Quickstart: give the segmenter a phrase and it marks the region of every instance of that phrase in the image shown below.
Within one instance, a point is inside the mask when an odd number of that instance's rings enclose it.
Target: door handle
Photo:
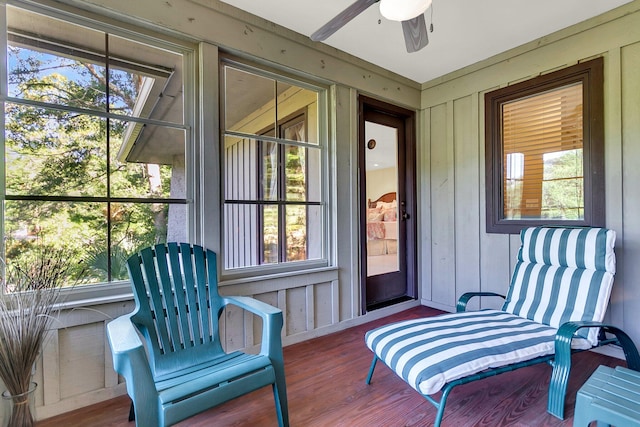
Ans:
[[[410,215],[404,210],[403,209],[401,216],[402,220],[405,221],[410,218]]]

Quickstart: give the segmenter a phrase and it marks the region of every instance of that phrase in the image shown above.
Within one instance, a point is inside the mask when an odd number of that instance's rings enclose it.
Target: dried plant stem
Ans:
[[[9,426],[21,427],[34,426],[34,421],[29,402],[30,387],[34,390],[36,385],[32,380],[33,369],[39,356],[54,317],[58,310],[57,305],[66,274],[69,270],[69,258],[61,252],[50,251],[41,254],[39,258],[25,266],[15,265],[7,266],[6,277],[0,297],[0,377],[7,388],[2,398],[13,402],[13,410]]]
[[[13,410],[9,426],[33,426],[33,420],[28,403],[29,396],[24,394],[29,390],[33,368],[38,358],[52,319],[51,313],[57,300],[58,289],[40,289],[33,291],[19,293],[5,296],[0,302],[0,375],[13,402]]]

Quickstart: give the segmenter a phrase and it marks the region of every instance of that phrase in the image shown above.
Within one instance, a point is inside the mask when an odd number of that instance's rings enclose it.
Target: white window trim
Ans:
[[[199,186],[196,156],[200,154],[199,131],[199,123],[196,119],[197,86],[195,78],[198,67],[198,47],[190,41],[178,39],[173,35],[166,35],[161,28],[154,28],[153,32],[116,21],[108,17],[71,7],[15,0],[0,1],[0,24],[2,28],[0,39],[3,47],[0,58],[3,64],[7,64],[7,21],[6,6],[12,6],[91,28],[178,53],[183,56],[184,128],[186,133],[185,166],[188,172],[185,177],[187,200],[187,232],[190,241],[197,243],[201,238],[196,234],[202,230],[197,225],[200,205],[199,201],[194,195]],[[83,307],[113,302],[125,301],[133,299],[130,281],[126,281],[81,285],[63,289],[61,295],[64,308]],[[8,96],[8,72],[6,67],[0,67],[0,100],[4,103],[11,100]],[[0,186],[4,195],[5,181],[4,154],[0,166]],[[0,208],[0,237],[4,236],[4,211]],[[4,138],[0,138],[0,150],[4,152]],[[4,114],[0,118],[0,124],[4,130]],[[0,251],[5,252],[3,246]]]
[[[216,119],[218,126],[216,153],[220,170],[217,176],[215,188],[223,189],[225,173],[221,147],[224,132],[221,119],[224,113],[224,98],[222,94],[222,81],[221,70],[224,65],[230,65],[240,70],[275,79],[279,81],[289,83],[315,91],[318,95],[318,146],[321,151],[321,207],[323,214],[323,253],[322,258],[318,259],[272,264],[267,264],[230,269],[224,267],[223,231],[224,227],[223,209],[224,199],[222,193],[219,194],[215,217],[219,218],[219,229],[215,246],[218,254],[218,264],[220,275],[221,285],[233,284],[245,281],[264,280],[282,275],[287,276],[322,271],[332,265],[334,246],[332,236],[332,211],[329,206],[331,191],[332,175],[329,166],[330,153],[329,138],[329,111],[331,88],[329,83],[319,80],[310,79],[306,76],[300,75],[291,70],[286,70],[273,64],[267,65],[263,63],[258,64],[227,54],[219,53],[219,62],[216,68],[219,95],[218,102],[219,113]]]

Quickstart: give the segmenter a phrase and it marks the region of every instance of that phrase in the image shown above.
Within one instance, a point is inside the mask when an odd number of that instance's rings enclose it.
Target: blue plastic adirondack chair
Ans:
[[[168,243],[146,248],[128,259],[128,268],[137,307],[131,314],[119,317],[107,325],[107,334],[112,351],[115,370],[125,378],[128,393],[132,400],[137,426],[147,427],[168,426],[222,403],[268,385],[272,385],[279,426],[289,426],[281,334],[283,319],[281,310],[249,297],[221,297],[218,292],[216,254],[199,246],[182,243]],[[219,336],[219,317],[229,303],[262,317],[262,341],[260,353],[255,355],[238,352],[224,353]]]
[[[614,326],[602,323],[608,303],[615,272],[614,231],[601,228],[563,228],[533,227],[521,231],[521,244],[507,296],[486,292],[467,293],[460,297],[456,313],[395,323],[367,332],[365,339],[374,356],[366,382],[370,384],[377,360],[382,361],[437,408],[435,427],[440,426],[448,394],[456,386],[542,362],[549,362],[553,367],[549,389],[548,412],[562,420],[564,413],[564,405],[573,352],[615,342],[623,348],[629,369],[640,370],[640,357],[634,343],[626,333]],[[506,299],[501,310],[466,311],[467,302],[474,296],[498,296]],[[432,395],[442,391],[439,402]],[[603,332],[609,333],[616,338],[608,338]]]

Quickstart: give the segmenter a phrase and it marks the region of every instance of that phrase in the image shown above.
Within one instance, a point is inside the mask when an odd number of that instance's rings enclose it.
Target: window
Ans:
[[[4,109],[4,250],[7,261],[25,264],[44,248],[64,250],[71,258],[82,283],[94,284],[127,279],[125,259],[141,247],[169,240],[188,240],[187,201],[187,170],[186,151],[189,134],[188,119],[193,113],[185,108],[183,74],[189,50],[152,39],[118,35],[117,29],[91,27],[76,17],[70,18],[53,10],[26,9],[6,6],[6,59],[7,93],[2,94]]]
[[[322,170],[323,148],[319,141],[319,106],[323,100],[322,89],[225,59],[222,63],[222,103],[224,188],[223,213],[223,240],[224,266],[226,270],[290,263],[326,259],[324,240],[325,236]]]
[[[604,226],[605,219],[604,198],[603,58],[599,58],[558,71],[487,93],[485,97],[487,221],[487,232],[502,233],[517,233],[524,227],[533,225]]]

